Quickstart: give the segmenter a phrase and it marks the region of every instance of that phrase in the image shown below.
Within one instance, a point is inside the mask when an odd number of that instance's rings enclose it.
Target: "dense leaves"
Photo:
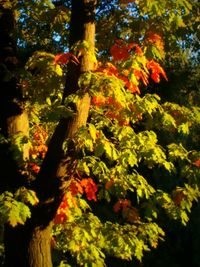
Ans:
[[[14,75],[19,78],[19,84],[22,88],[30,123],[29,137],[17,135],[15,145],[11,144],[11,151],[18,166],[18,172],[27,179],[27,187],[21,186],[10,192],[6,191],[0,195],[0,205],[1,225],[7,223],[14,227],[31,219],[31,206],[36,206],[40,201],[37,197],[33,186],[45,158],[52,135],[60,118],[74,118],[83,96],[86,92],[91,99],[89,115],[86,125],[81,127],[72,138],[67,138],[63,144],[63,156],[66,160],[67,171],[64,177],[65,185],[61,203],[53,220],[52,247],[59,257],[54,259],[58,266],[104,266],[108,257],[115,257],[124,260],[142,260],[146,252],[158,246],[165,238],[165,228],[168,224],[163,222],[163,218],[180,222],[185,226],[188,222],[193,203],[198,201],[200,194],[199,187],[200,159],[198,130],[200,126],[200,111],[198,106],[193,105],[195,101],[186,105],[167,101],[162,96],[162,89],[170,84],[171,66],[175,66],[175,51],[178,58],[185,50],[181,48],[184,42],[187,46],[189,38],[194,44],[197,19],[193,14],[197,14],[197,3],[188,1],[133,1],[129,0],[109,1],[97,1],[97,50],[95,56],[88,42],[78,42],[71,49],[68,38],[72,1],[46,1],[18,1],[14,6],[8,1],[3,1],[3,8],[11,8],[15,11],[17,20],[18,48],[21,55],[22,65]],[[79,90],[63,99],[63,92],[69,64],[77,67],[86,52],[95,66],[95,71],[81,72],[78,82]],[[29,144],[29,157],[25,160],[20,157],[24,143]],[[0,143],[9,143],[10,139],[2,137]],[[196,58],[199,51],[192,47],[196,52]],[[192,57],[188,56],[186,60],[190,61]]]

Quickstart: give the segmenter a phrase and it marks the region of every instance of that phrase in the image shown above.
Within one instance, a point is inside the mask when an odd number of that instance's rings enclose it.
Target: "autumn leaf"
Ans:
[[[33,172],[37,174],[38,172],[39,174],[40,169],[40,165],[39,167],[36,163],[32,162],[29,162],[28,165]]]
[[[70,60],[76,64],[79,64],[80,63],[78,59],[73,54],[69,52],[65,53],[59,54],[57,54],[54,59],[54,64],[59,64],[63,65],[68,63]]]
[[[161,67],[159,63],[155,62],[154,60],[150,60],[147,64],[147,68],[151,71],[151,78],[155,81],[153,82],[159,83],[160,81],[160,75],[161,75],[166,79],[164,80],[168,80],[168,79],[165,72],[162,67]]]
[[[93,96],[91,99],[91,103],[94,105],[99,106],[99,107],[105,104],[105,98],[102,96]]]
[[[119,199],[115,204],[113,207],[114,212],[116,212],[116,213],[120,211],[121,209],[123,210],[124,208],[131,207],[131,203],[130,200],[126,199]]]
[[[158,34],[151,31],[148,31],[146,34],[146,38],[145,40],[147,43],[154,44],[159,50],[164,51],[164,45],[162,37]]]
[[[64,194],[62,201],[59,207],[58,208],[56,215],[54,219],[54,223],[57,224],[61,224],[65,222],[68,218],[68,211],[70,207],[77,207],[76,199],[74,197],[71,193],[71,192],[66,193],[68,194]]]
[[[69,189],[72,195],[77,195],[78,193],[83,194],[83,189],[81,184],[79,183],[81,182],[76,181],[72,181],[70,184]]]
[[[129,51],[133,48],[128,45],[124,44],[122,40],[116,40],[116,43],[111,47],[110,52],[112,56],[114,61],[118,61],[125,60],[129,59],[130,56]]]
[[[112,63],[108,62],[104,65],[106,66],[102,66],[100,67],[95,71],[101,72],[106,75],[109,76],[115,76],[117,77],[119,73],[118,70]]]
[[[193,163],[196,167],[200,168],[200,159],[198,159],[193,162]]]
[[[108,190],[114,185],[114,180],[112,179],[108,181],[107,181],[105,185],[105,189]]]
[[[87,199],[90,200],[98,201],[97,200],[96,193],[98,189],[97,186],[91,178],[85,178],[80,181],[82,182],[80,182],[85,191]]]

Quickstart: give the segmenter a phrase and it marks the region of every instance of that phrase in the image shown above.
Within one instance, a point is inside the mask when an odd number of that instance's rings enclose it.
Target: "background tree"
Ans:
[[[189,67],[198,63],[197,30],[198,3],[187,1],[166,1],[161,4],[159,1],[95,1],[91,0],[71,1],[44,1],[1,1],[1,44],[1,108],[0,112],[1,124],[1,209],[1,221],[4,225],[5,266],[52,266],[51,249],[53,247],[53,261],[55,266],[96,266],[113,265],[112,258],[119,258],[120,266],[133,257],[139,261],[143,258],[144,251],[157,247],[158,243],[171,228],[166,222],[168,217],[186,224],[193,203],[199,196],[199,158],[198,145],[199,108],[195,106],[195,99],[190,97],[190,104],[184,107],[174,103],[165,101],[176,99],[164,91],[165,86],[174,87],[172,67],[176,66],[192,39],[193,45],[189,46],[195,61],[189,56],[185,57]],[[170,75],[166,75],[160,64],[165,65]],[[170,82],[156,86],[162,79]],[[192,94],[199,95],[195,86]],[[186,103],[184,96],[178,103]],[[95,36],[95,18],[97,31]],[[155,88],[161,97],[155,94]]]

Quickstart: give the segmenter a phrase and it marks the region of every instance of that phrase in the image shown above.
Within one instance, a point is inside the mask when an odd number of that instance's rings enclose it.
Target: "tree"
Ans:
[[[190,17],[196,5],[192,5],[187,1],[166,1],[161,10],[158,1],[149,2],[119,1],[73,0],[71,1],[42,1],[38,3],[34,1],[16,1],[12,4],[8,1],[3,1],[0,5],[1,9],[0,26],[2,39],[0,43],[1,63],[1,108],[0,112],[1,124],[1,148],[2,192],[0,200],[1,206],[2,224],[4,224],[5,266],[52,266],[51,247],[54,243],[54,251],[61,253],[58,260],[65,259],[66,254],[70,253],[80,266],[104,266],[105,256],[117,257],[129,261],[133,256],[141,261],[144,251],[157,247],[158,241],[164,238],[162,215],[164,211],[171,218],[187,223],[192,204],[199,196],[199,186],[197,178],[199,171],[199,152],[194,149],[198,137],[196,130],[200,120],[195,116],[199,111],[197,107],[188,108],[167,102],[162,104],[158,95],[149,93],[149,82],[159,83],[161,78],[168,80],[167,75],[158,61],[164,62],[164,42],[158,27],[163,17],[171,22],[170,27],[165,27],[166,33],[173,30],[171,26],[177,21],[176,30]],[[133,19],[141,32],[130,33],[130,29]],[[95,18],[97,26],[98,56],[95,47]],[[188,146],[188,138],[192,138],[192,146]],[[124,16],[124,10],[128,11],[130,15]],[[107,24],[105,14],[110,16]],[[61,31],[66,31],[68,36],[63,35]],[[102,41],[109,36],[109,42]],[[69,256],[67,264],[72,264]],[[97,62],[96,56],[103,59]],[[113,27],[112,34],[109,27]],[[33,39],[31,32],[35,34]]]

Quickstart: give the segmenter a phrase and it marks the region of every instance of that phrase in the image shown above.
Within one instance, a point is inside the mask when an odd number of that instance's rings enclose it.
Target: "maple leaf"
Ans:
[[[128,206],[124,206],[122,209],[122,213],[124,218],[128,221],[132,223],[137,222],[141,221],[140,220],[140,218],[138,210],[136,208]]]
[[[116,213],[120,211],[121,208],[122,210],[128,207],[131,207],[131,203],[130,200],[126,199],[119,199],[116,203],[113,208],[114,212],[116,212]]]
[[[112,63],[108,62],[105,67],[101,67],[97,69],[98,72],[102,72],[104,74],[108,76],[114,76],[121,80],[125,83],[126,88],[133,93],[140,93],[140,91],[138,87],[138,84],[134,84],[133,82],[130,82],[127,76],[128,76],[130,71],[128,70],[124,70],[122,71],[122,75],[120,75],[118,70]],[[96,96],[91,99],[92,103],[98,106],[104,105],[105,103],[105,98],[104,98],[100,96]],[[141,73],[140,77],[141,77],[144,83],[148,83],[147,82],[146,74]],[[107,102],[106,102],[107,104],[109,103]]]
[[[97,106],[101,106],[104,105],[106,100],[105,101],[105,97],[101,96],[93,96],[91,100],[91,103]]]
[[[151,78],[157,83],[161,82],[160,81],[160,75],[161,75],[166,79],[164,80],[168,80],[168,79],[165,72],[162,67],[161,67],[159,63],[155,62],[154,60],[150,60],[147,64],[147,68],[151,70]]]
[[[32,171],[37,174],[37,172],[38,174],[40,170],[40,166],[39,166],[35,163],[33,162],[31,162],[28,164]]]
[[[67,220],[67,215],[64,213],[60,213],[56,214],[56,215],[54,219],[54,224],[61,224]]]
[[[54,223],[57,224],[61,224],[67,220],[68,218],[68,211],[70,207],[77,207],[76,199],[74,197],[71,193],[71,192],[66,193],[68,194],[64,194],[62,201],[59,207],[58,207],[56,215],[54,219]]]
[[[107,111],[105,114],[106,116],[112,119],[119,119],[119,115],[111,111]]]
[[[128,119],[124,120],[119,120],[119,125],[122,126],[130,126],[130,123]]]
[[[138,86],[133,83],[129,81],[127,81],[126,86],[129,91],[133,93],[137,93],[140,94],[140,90]]]
[[[100,67],[96,70],[99,72],[103,72],[102,73],[108,76],[116,76],[117,78],[118,74],[118,72],[117,68],[112,64],[113,63],[107,62],[105,66],[106,67]]]
[[[200,168],[200,159],[198,159],[193,162],[193,163],[196,167]]]
[[[97,186],[91,178],[85,178],[80,181],[82,182],[80,182],[84,189],[86,194],[86,196],[88,200],[92,200],[97,201],[96,194],[97,190],[98,190]]]
[[[118,202],[113,206],[113,209],[115,213],[119,212],[121,208],[121,204],[120,201],[116,201]]]
[[[153,44],[160,50],[162,50],[160,51],[164,50],[164,44],[161,36],[158,34],[151,31],[148,31],[146,34],[146,42]]]
[[[66,53],[58,54],[57,54],[54,59],[54,64],[59,64],[63,65],[68,63],[70,60],[76,64],[80,63],[78,59],[73,54],[69,52]]]
[[[72,195],[77,195],[79,193],[83,194],[83,190],[82,186],[79,182],[75,181],[72,181],[70,184],[69,189]]]
[[[33,135],[33,140],[32,145],[30,149],[30,157],[31,155],[32,159],[35,159],[40,156],[42,158],[44,158],[48,149],[48,148],[45,143],[47,139],[48,135],[48,133],[41,127],[37,125],[33,126],[36,127],[36,130]]]
[[[105,185],[105,189],[108,190],[114,185],[114,182],[112,178],[111,180],[107,181]]]
[[[176,191],[178,192],[174,192],[173,196],[173,200],[176,205],[180,206],[180,205],[182,201],[183,199],[184,201],[185,195],[183,191]]]
[[[136,44],[135,43],[134,49],[135,47],[135,52],[136,54],[141,56],[142,54],[143,56],[143,52],[140,46]]]
[[[136,77],[139,81],[140,78],[143,82],[146,87],[148,84],[148,77],[147,73],[142,70],[143,69],[137,70],[135,69],[133,72]]]
[[[125,60],[129,59],[130,56],[129,51],[130,51],[132,47],[129,45],[123,44],[123,41],[121,40],[116,40],[116,43],[111,47],[110,52],[112,56],[114,61],[118,61]]]

